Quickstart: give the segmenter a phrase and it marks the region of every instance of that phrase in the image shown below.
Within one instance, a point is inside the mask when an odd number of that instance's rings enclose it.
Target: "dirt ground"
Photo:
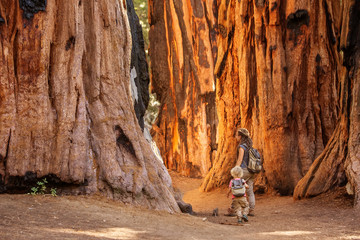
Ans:
[[[98,196],[62,196],[54,197],[50,196],[12,195],[4,194],[0,195],[0,239],[106,239],[187,239],[191,240],[214,239],[314,239],[360,239],[360,214],[351,207],[351,199],[346,197],[343,190],[306,200],[295,201],[290,197],[284,197],[268,195],[256,195],[256,215],[249,218],[249,222],[245,224],[236,226],[227,224],[236,223],[236,218],[223,216],[232,199],[226,197],[226,189],[219,189],[209,193],[200,192],[198,188],[201,183],[201,179],[191,179],[178,176],[172,173],[174,186],[182,192],[184,201],[192,204],[196,216],[185,214],[172,214],[160,211],[154,211],[127,206]],[[219,208],[219,217],[211,216],[214,208]]]

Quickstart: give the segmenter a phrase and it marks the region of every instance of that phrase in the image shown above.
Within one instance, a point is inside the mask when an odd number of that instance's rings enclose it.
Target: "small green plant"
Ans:
[[[37,184],[39,189],[38,193],[39,191],[39,194],[45,194],[46,188],[47,188],[46,185],[48,182],[47,183],[46,179],[45,177],[42,181],[38,181]]]
[[[46,192],[47,187],[46,184],[48,183],[45,177],[42,181],[38,181],[37,184],[37,186],[31,188],[31,190],[30,194],[33,195],[45,194]],[[51,187],[50,192],[52,196],[57,196],[56,193],[56,188],[52,188]]]
[[[29,194],[34,195],[38,194],[38,187],[32,187],[31,189],[31,193]]]
[[[51,190],[50,191],[52,196],[56,197],[57,196],[56,192],[57,194],[56,189],[57,188],[51,188]]]

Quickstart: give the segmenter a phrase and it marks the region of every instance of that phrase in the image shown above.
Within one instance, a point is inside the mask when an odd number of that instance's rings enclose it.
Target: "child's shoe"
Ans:
[[[242,217],[246,223],[247,221],[248,223],[248,217],[245,215],[243,215]]]
[[[240,224],[242,223],[242,219],[240,217],[238,220],[239,225]]]

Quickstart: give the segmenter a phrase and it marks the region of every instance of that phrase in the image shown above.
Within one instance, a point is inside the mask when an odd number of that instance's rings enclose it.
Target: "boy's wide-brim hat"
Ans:
[[[247,136],[245,137],[250,137],[249,131],[245,128],[241,128],[237,130],[239,131],[238,132],[242,135]]]

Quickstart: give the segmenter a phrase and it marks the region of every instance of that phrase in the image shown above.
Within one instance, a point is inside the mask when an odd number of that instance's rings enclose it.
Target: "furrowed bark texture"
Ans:
[[[152,91],[156,94],[161,103],[159,116],[152,133],[154,139],[157,143],[167,168],[177,171],[186,176],[196,177],[203,176],[209,171],[216,148],[216,115],[215,102],[214,59],[216,51],[215,36],[215,17],[213,12],[214,2],[197,0],[193,1],[151,0],[149,4],[149,16],[150,30],[149,34],[150,46],[151,72]]]
[[[211,170],[202,185],[202,189],[209,190],[229,181],[229,170],[235,163],[234,129],[240,126],[249,129],[256,148],[260,149],[264,160],[265,177],[270,187],[284,194],[291,194],[296,184],[307,172],[315,158],[320,155],[334,130],[338,113],[336,62],[338,53],[336,49],[334,33],[336,27],[329,16],[329,9],[336,7],[323,1],[228,1],[220,3],[218,23],[220,31],[218,43],[218,56],[215,68],[219,83],[217,85],[217,104],[219,119],[224,116],[223,120],[219,120],[219,143],[218,154]],[[234,87],[227,87],[226,81],[234,82]],[[220,105],[225,106],[222,112]]]
[[[80,192],[90,193],[99,191],[107,196],[127,202],[170,211],[180,211],[172,194],[171,180],[163,164],[156,159],[143,135],[134,111],[130,83],[130,70],[132,42],[125,1],[112,0],[90,1],[35,1],[28,6],[29,1],[0,0],[0,7],[0,49],[0,142],[0,163],[1,187],[3,191],[14,191],[45,176],[51,183]]]
[[[360,86],[359,82],[360,78],[360,30],[359,26],[360,18],[360,1],[344,1],[341,7],[340,15],[336,19],[340,25],[341,32],[339,32],[340,39],[339,46],[343,53],[343,57],[340,58],[341,62],[346,68],[339,71],[340,87],[340,118],[335,131],[329,143],[322,154],[316,160],[308,172],[295,187],[294,198],[300,198],[314,196],[326,191],[344,182],[344,176],[340,176],[345,172],[350,188],[350,192],[354,192],[354,204],[359,208],[360,178],[360,152],[359,148],[360,140]]]
[[[247,127],[250,131],[256,148],[261,151],[264,162],[264,170],[257,183],[265,183],[282,194],[292,194],[297,183],[306,175],[297,188],[295,196],[299,197],[316,195],[333,187],[349,182],[358,202],[359,182],[359,152],[358,66],[358,28],[355,23],[359,22],[358,1],[338,1],[332,0],[310,1],[306,0],[298,1],[268,0],[230,1],[217,1],[214,12],[215,22],[213,26],[217,33],[214,72],[216,79],[216,95],[215,99],[218,122],[216,126],[216,142],[210,146],[216,146],[211,163],[211,168],[200,189],[207,191],[228,182],[230,178],[229,170],[235,165],[236,149],[234,130],[238,127]],[[193,165],[187,165],[187,161],[199,161],[206,162],[208,158],[197,158],[188,154],[179,154],[178,145],[187,146],[189,137],[176,131],[179,122],[179,98],[184,106],[190,106],[194,99],[182,98],[183,91],[176,91],[178,85],[190,88],[191,82],[185,81],[186,77],[178,63],[183,55],[189,58],[198,59],[178,46],[186,46],[184,38],[180,41],[175,37],[187,35],[194,28],[178,28],[187,18],[180,18],[172,1],[159,2],[152,0],[150,10],[150,20],[152,28],[150,35],[153,82],[155,91],[159,95],[162,105],[156,138],[168,167],[183,172],[189,172]],[[190,124],[189,130],[197,133],[197,128]],[[205,77],[198,73],[199,83]],[[197,149],[203,149],[202,145],[198,143]],[[196,5],[195,1],[191,1],[191,5]],[[203,6],[209,6],[205,0]]]

